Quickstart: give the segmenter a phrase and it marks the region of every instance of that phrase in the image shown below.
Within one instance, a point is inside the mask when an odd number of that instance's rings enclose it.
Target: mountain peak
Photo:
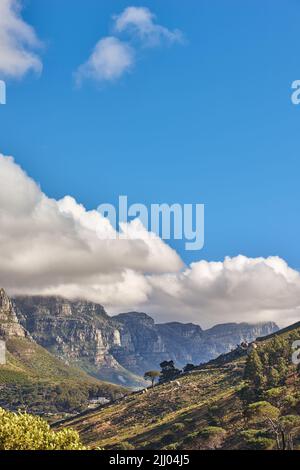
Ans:
[[[129,322],[127,321],[146,323],[150,325],[154,325],[154,323],[155,323],[153,318],[147,314],[143,312],[131,311],[133,312],[121,313],[113,317],[115,321],[116,320],[120,322]]]

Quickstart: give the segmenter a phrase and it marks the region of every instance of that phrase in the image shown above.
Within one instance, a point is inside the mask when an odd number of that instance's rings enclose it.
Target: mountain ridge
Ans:
[[[144,386],[143,376],[146,370],[157,369],[163,360],[174,360],[180,368],[191,362],[197,364],[205,362],[233,348],[242,341],[251,341],[257,337],[272,333],[278,328],[275,323],[269,322],[252,325],[246,323],[217,325],[205,331],[198,325],[191,323],[170,322],[166,323],[156,323],[150,315],[142,312],[128,312],[109,317],[102,305],[82,300],[70,300],[59,297],[22,296],[13,298],[13,304],[17,315],[22,325],[38,343],[60,358],[83,369],[94,377],[127,386]]]

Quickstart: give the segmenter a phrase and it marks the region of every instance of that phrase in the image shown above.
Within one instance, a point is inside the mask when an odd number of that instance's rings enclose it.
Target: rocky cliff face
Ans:
[[[18,297],[13,300],[14,309],[21,324],[29,331],[36,342],[69,364],[77,365],[95,377],[124,385],[141,385],[141,380],[131,374],[122,367],[111,353],[110,350],[121,345],[119,326],[115,321],[108,316],[101,305],[85,301],[71,301],[58,297]]]
[[[87,301],[70,301],[57,297],[17,297],[13,302],[15,311],[21,323],[37,342],[67,362],[75,363],[94,376],[118,383],[136,385],[140,383],[137,377],[131,374],[143,374],[146,370],[159,368],[160,361],[173,359],[180,368],[189,363],[199,364],[214,358],[220,354],[229,351],[243,341],[251,341],[260,336],[264,336],[278,330],[277,326],[272,322],[253,325],[244,323],[219,325],[204,332],[199,325],[177,323],[155,324],[154,320],[145,313],[132,312],[109,318],[102,306]]]
[[[134,312],[119,315],[113,318],[123,325],[121,332],[121,347],[114,348],[113,354],[123,366],[140,373],[148,369],[157,369],[160,362],[172,359],[180,368],[189,363],[199,364],[210,360],[233,349],[239,344],[244,341],[250,342],[260,336],[264,336],[278,330],[277,324],[269,322],[251,325],[246,323],[237,324],[233,323],[216,326],[207,330],[202,330],[200,326],[193,324],[184,324],[177,322],[162,324],[155,324],[152,318],[147,315]]]
[[[0,371],[1,375],[0,386],[0,407],[14,411],[24,407],[30,412],[41,414],[50,413],[53,420],[53,414],[69,412],[77,412],[88,407],[94,399],[98,403],[100,399],[114,399],[124,393],[126,389],[96,380],[78,368],[70,367],[65,363],[69,352],[66,338],[64,339],[66,351],[65,361],[60,360],[36,342],[29,333],[18,321],[14,305],[4,291],[0,288]],[[30,314],[29,303],[27,300],[24,304],[24,314],[18,310],[18,314],[23,323],[27,323],[26,319],[28,314],[28,323],[41,343],[45,334],[45,342],[50,345],[50,341],[45,330],[47,322],[50,335],[54,333],[58,334],[59,323],[55,324],[55,318],[45,315],[45,319],[39,323],[38,318]],[[63,318],[72,314],[69,307],[57,300],[52,298],[50,304],[57,307],[52,311],[59,317]],[[39,304],[42,312],[46,315],[45,299],[39,299]],[[84,334],[77,339],[79,343],[84,342],[86,338]],[[80,308],[78,304],[76,311],[80,313]],[[95,311],[100,310],[99,306],[95,306]],[[86,312],[81,312],[83,316]]]
[[[0,289],[0,339],[4,340],[10,337],[26,337],[27,333],[24,329],[19,323],[16,315],[11,301],[3,289]]]
[[[64,299],[57,297],[18,297],[14,302],[14,307],[18,317],[23,326],[31,332],[34,339],[41,345],[46,348],[51,349],[58,355],[73,360],[80,358],[92,358],[95,365],[100,364],[110,364],[114,360],[110,356],[108,351],[112,346],[120,344],[120,340],[119,333],[113,322],[105,312],[102,306],[93,303],[80,301],[70,302]]]

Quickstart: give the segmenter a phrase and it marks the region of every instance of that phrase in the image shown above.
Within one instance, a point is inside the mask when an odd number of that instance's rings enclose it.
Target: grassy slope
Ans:
[[[243,368],[246,357],[242,358],[220,365],[214,361],[204,369],[179,378],[180,386],[173,382],[158,386],[144,394],[137,394],[129,396],[124,400],[77,418],[69,420],[63,424],[78,430],[83,441],[93,447],[112,448],[118,449],[129,445],[137,449],[149,448],[154,449],[161,449],[172,445],[182,449],[199,449],[199,440],[196,434],[207,426],[220,426],[226,430],[226,438],[222,445],[223,448],[244,448],[244,444],[240,433],[245,429],[245,424],[238,392],[243,385]],[[300,338],[300,328],[295,327],[283,332],[282,336],[291,340],[296,337]],[[286,386],[285,394],[296,394],[299,386],[299,381]],[[265,342],[261,342],[260,347],[264,347]]]
[[[33,412],[48,412],[55,413],[63,411],[72,411],[88,404],[88,399],[94,396],[103,396],[109,398],[115,398],[117,394],[124,391],[124,389],[92,378],[82,371],[74,367],[70,367],[52,355],[48,351],[27,339],[21,338],[12,338],[7,341],[7,364],[0,366],[0,405],[13,409],[25,408]]]
[[[147,448],[161,449],[168,443],[176,442],[204,425],[207,421],[208,405],[210,401],[215,401],[221,407],[233,401],[234,395],[240,384],[240,376],[234,371],[223,368],[222,370],[205,370],[179,378],[180,387],[174,382],[155,387],[144,394],[138,394],[132,395],[114,405],[109,406],[80,418],[71,420],[64,424],[69,426],[79,431],[83,441],[95,447],[100,446],[106,448],[119,447],[120,442],[128,442],[138,449]],[[176,432],[177,427],[181,428]]]

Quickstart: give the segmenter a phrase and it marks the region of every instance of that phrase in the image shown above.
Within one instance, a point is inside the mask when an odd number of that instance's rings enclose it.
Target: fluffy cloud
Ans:
[[[112,81],[118,79],[135,66],[136,55],[139,47],[153,47],[162,45],[164,43],[170,44],[183,41],[183,34],[178,30],[172,31],[160,25],[155,23],[155,15],[148,8],[140,7],[128,7],[119,15],[113,16],[113,31],[114,35],[105,37],[99,40],[94,49],[91,55],[85,63],[79,67],[75,74],[76,83],[80,85],[85,79],[92,79],[97,82]],[[115,37],[122,34],[127,34],[126,40]],[[137,44],[136,38],[139,40]]]
[[[42,68],[42,64],[39,58],[34,51],[40,44],[33,28],[21,19],[20,8],[20,0],[1,0],[0,5],[0,75],[7,77],[22,78],[28,71],[32,70],[36,72],[40,72]]]
[[[115,32],[120,33],[126,32],[139,37],[144,45],[153,47],[160,45],[164,40],[170,44],[183,41],[183,35],[181,31],[177,29],[172,31],[165,27],[156,23],[156,17],[148,8],[142,7],[127,7],[121,14],[114,17],[115,21]]]
[[[156,273],[168,271],[177,271],[183,265],[176,253],[156,236],[149,236],[138,220],[128,223],[126,237],[113,239],[114,231],[108,220],[96,211],[86,211],[84,207],[68,196],[58,201],[48,198],[34,181],[28,177],[12,158],[0,156],[0,284],[13,293],[57,293],[76,297],[80,296],[103,302],[107,305],[118,304],[128,306],[138,304],[146,300],[151,287],[145,276],[145,272]]]
[[[80,66],[76,74],[76,80],[79,85],[86,77],[100,82],[103,81],[111,81],[120,78],[125,72],[129,71],[134,63],[135,55],[134,49],[128,44],[114,37],[107,37],[100,40],[96,45],[90,57],[86,63]]]
[[[300,273],[290,268],[285,261],[278,257],[258,258],[252,259],[241,255],[233,258],[228,257],[222,262],[210,262],[202,260],[191,264],[191,266],[182,272],[162,275],[153,275],[149,279],[152,289],[148,302],[150,311],[154,313],[167,312],[167,316],[180,319],[183,312],[189,320],[209,325],[227,321],[249,321],[254,322],[268,320],[273,320],[281,324],[291,323],[300,319]]]
[[[281,325],[297,321],[300,316],[300,274],[288,266],[285,261],[277,257],[251,259],[244,256],[227,258],[222,262],[198,261],[185,268],[177,253],[156,236],[147,232],[137,219],[125,226],[126,236],[112,239],[115,232],[108,220],[95,211],[88,211],[69,196],[57,201],[46,196],[39,187],[11,158],[0,155],[0,284],[12,294],[56,294],[72,298],[85,298],[101,303],[111,312],[138,309],[154,314],[159,321],[193,321],[205,327],[213,324],[231,321],[253,321],[275,320]]]

